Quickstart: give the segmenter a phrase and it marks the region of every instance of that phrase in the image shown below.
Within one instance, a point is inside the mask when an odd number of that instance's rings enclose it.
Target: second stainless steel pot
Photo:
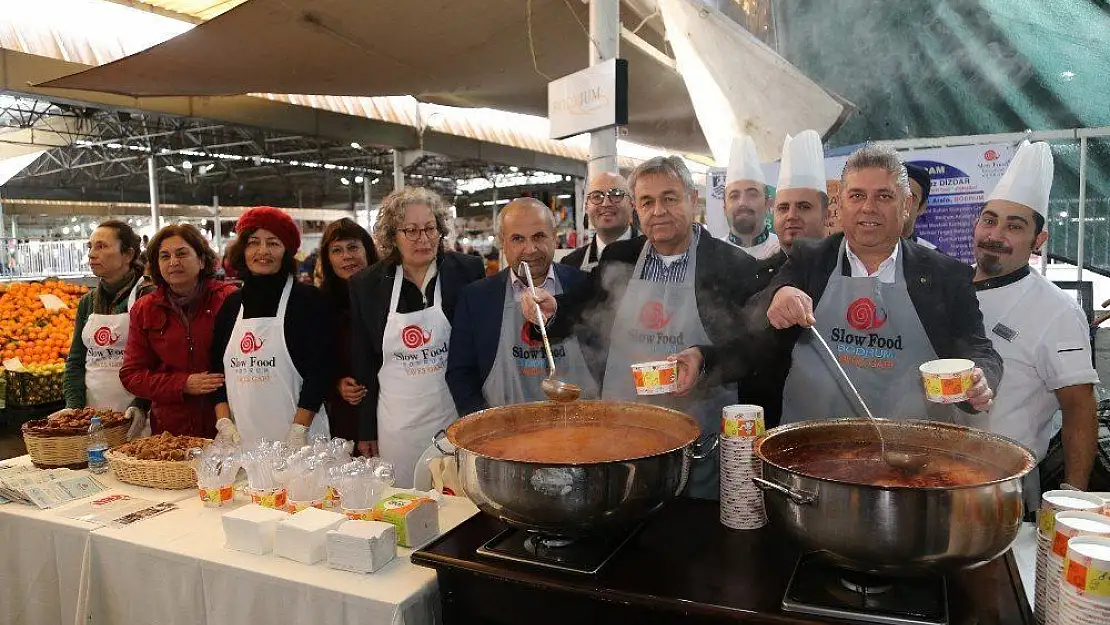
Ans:
[[[756,442],[755,452],[762,462],[764,497],[771,522],[788,532],[808,549],[821,551],[837,563],[850,569],[885,574],[914,574],[938,572],[984,564],[1006,551],[1017,536],[1023,518],[1022,479],[1035,465],[1035,458],[1029,450],[1006,438],[970,428],[925,421],[884,421],[882,427],[888,443],[944,454],[983,460],[995,467],[1004,478],[984,483],[950,487],[882,487],[850,483],[808,475],[792,463],[799,449],[823,442],[833,446],[874,440],[873,425],[862,419],[827,419],[776,427]]]

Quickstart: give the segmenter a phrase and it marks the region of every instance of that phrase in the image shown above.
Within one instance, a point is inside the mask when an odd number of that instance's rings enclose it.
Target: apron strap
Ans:
[[[402,275],[403,271],[402,266],[398,265],[395,268],[395,275],[394,282],[391,293],[390,306],[389,304],[388,314],[392,315],[396,312],[399,301],[399,296],[403,279]]]
[[[293,281],[292,275],[289,275],[283,290],[275,318],[284,319],[285,317],[288,302],[290,298]]]

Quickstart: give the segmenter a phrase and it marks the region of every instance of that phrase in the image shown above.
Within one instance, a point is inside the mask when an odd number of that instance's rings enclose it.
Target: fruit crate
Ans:
[[[29,407],[47,404],[63,400],[63,385],[64,371],[9,371],[5,374],[7,379],[6,402],[8,407]]]

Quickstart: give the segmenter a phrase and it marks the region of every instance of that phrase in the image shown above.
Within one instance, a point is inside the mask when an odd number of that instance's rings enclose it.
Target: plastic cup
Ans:
[[[262,507],[284,510],[287,504],[287,489],[281,488],[279,489],[250,489],[247,491],[252,503],[256,504]]]
[[[226,484],[224,485],[209,487],[198,487],[198,494],[205,507],[220,507],[234,498],[234,488],[233,484]]]
[[[671,393],[677,389],[677,362],[673,361],[650,361],[652,362],[634,363],[631,367],[636,389],[638,395],[657,395]]]
[[[972,374],[976,364],[972,361],[965,359],[941,359],[926,362],[919,366],[919,370],[923,380],[927,400],[932,402],[944,404],[959,403],[967,400],[966,392],[972,385]]]

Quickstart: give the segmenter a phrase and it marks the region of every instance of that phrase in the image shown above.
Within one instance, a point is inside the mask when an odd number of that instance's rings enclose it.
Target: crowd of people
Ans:
[[[252,207],[238,219],[226,263],[242,286],[217,278],[218,258],[196,227],[173,223],[154,234],[141,259],[141,242],[127,223],[104,221],[89,238],[89,262],[100,283],[81,300],[65,381],[66,407],[107,407],[132,413],[132,437],[147,431],[213,437],[218,431],[249,444],[264,438],[300,446],[316,433],[357,440],[359,452],[392,461],[400,487],[410,486],[415,466],[436,432],[459,417],[487,407],[545,399],[540,385],[548,370],[537,324],[545,325],[560,377],[581,387],[585,398],[644,401],[679,409],[697,419],[707,437],[717,430],[722,407],[739,402],[763,405],[769,425],[859,412],[812,333],[825,337],[873,408],[890,418],[926,417],[989,429],[1011,436],[1044,457],[1057,408],[1062,409],[1067,483],[1085,488],[1094,460],[1097,432],[1092,385],[1096,383],[1084,317],[1074,302],[1028,267],[1027,259],[1042,243],[1053,162],[1045,144],[1023,145],[975,225],[975,268],[949,258],[918,237],[912,224],[928,204],[929,172],[904,165],[895,151],[870,144],[849,157],[839,182],[839,233],[826,234],[829,205],[820,137],[810,130],[786,139],[777,185],[766,182],[749,138],[737,137],[729,164],[724,202],[730,233],[718,240],[696,221],[698,191],[682,159],[658,157],[642,162],[627,179],[609,172],[587,180],[586,207],[595,235],[556,264],[556,222],[548,206],[528,197],[509,202],[496,217],[496,240],[505,267],[489,273],[485,259],[449,247],[448,208],[442,197],[424,188],[399,188],[383,200],[372,234],[348,218],[327,225],[316,254],[313,285],[298,280],[300,231],[285,211],[268,207]],[[957,407],[926,403],[916,367],[936,358],[967,358],[975,363],[974,384]],[[633,363],[670,358],[678,362],[680,389],[673,395],[638,397],[629,370]],[[715,499],[719,489],[715,454],[693,464],[686,494]]]

